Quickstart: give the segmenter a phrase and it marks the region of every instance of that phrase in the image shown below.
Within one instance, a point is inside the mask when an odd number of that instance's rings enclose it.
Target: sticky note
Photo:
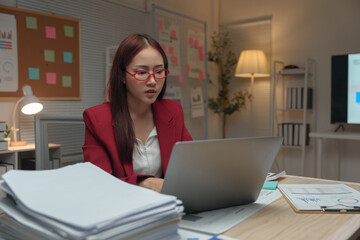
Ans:
[[[265,181],[263,186],[262,189],[271,190],[275,190],[277,188],[278,182],[279,181]]]
[[[35,17],[26,16],[26,28],[31,29],[38,29],[37,24],[37,18]]]
[[[28,71],[29,79],[32,80],[39,80],[39,76],[40,74],[39,75],[39,71],[40,73],[39,68],[30,68],[29,66]]]
[[[192,46],[193,44],[193,39],[194,38],[190,37],[189,36],[188,41],[189,46]]]
[[[164,22],[164,27],[166,30],[169,29],[170,25],[171,27],[171,22],[169,20],[165,19]]]
[[[190,65],[188,64],[185,65],[185,70],[186,72],[190,72]]]
[[[45,28],[45,32],[46,38],[55,39],[56,39],[56,28],[54,27],[46,26]]]
[[[62,86],[65,87],[71,87],[72,85],[72,80],[71,76],[62,76]]]
[[[360,103],[360,92],[356,92],[356,102],[359,103]]]
[[[161,47],[166,54],[166,46],[164,44],[160,44]]]
[[[68,37],[73,38],[74,36],[74,31],[73,26],[64,25],[64,33],[65,37]]]
[[[172,39],[177,39],[177,34],[175,30],[171,30],[170,33],[171,40]]]
[[[168,52],[170,55],[174,55],[174,47],[170,45],[168,48]]]
[[[65,52],[64,50],[63,55],[63,59],[64,63],[72,63],[73,61],[73,57],[72,52]]]
[[[204,79],[204,75],[203,71],[199,71],[199,77],[200,79]]]
[[[163,21],[159,20],[158,25],[160,31],[164,30],[163,29]]]
[[[44,60],[47,62],[55,62],[55,51],[53,50],[49,50],[45,49],[44,52]]]
[[[178,57],[176,56],[172,56],[172,62],[174,65],[178,65]]]
[[[55,85],[56,83],[56,73],[50,72],[46,72],[46,83],[51,85]]]
[[[184,76],[181,74],[179,74],[178,77],[178,81],[179,83],[183,83],[184,81]]]
[[[199,47],[198,49],[199,53],[199,60],[203,62],[204,60],[204,54],[203,47]]]
[[[196,39],[194,42],[194,45],[197,49],[199,46],[199,41]]]

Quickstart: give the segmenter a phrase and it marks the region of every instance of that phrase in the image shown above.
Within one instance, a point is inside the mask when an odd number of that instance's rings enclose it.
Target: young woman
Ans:
[[[185,126],[182,107],[177,101],[163,99],[166,87],[166,78],[169,74],[168,67],[168,62],[165,54],[158,42],[148,35],[132,34],[123,40],[117,50],[112,66],[109,87],[109,102],[86,109],[82,115],[86,126],[85,135],[85,142],[83,146],[84,160],[92,163],[118,178],[129,183],[139,185],[160,192],[163,184],[163,177],[166,171],[173,145],[178,141],[184,141],[193,140]]]

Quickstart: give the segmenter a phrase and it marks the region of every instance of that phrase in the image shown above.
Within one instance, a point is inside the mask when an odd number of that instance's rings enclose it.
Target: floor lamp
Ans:
[[[27,85],[26,85],[22,88],[24,96],[19,99],[16,103],[13,110],[12,119],[12,123],[14,128],[16,129],[16,112],[19,105],[20,103],[21,107],[21,111],[23,114],[30,115],[36,114],[40,112],[43,108],[43,106],[38,98],[35,96],[33,94],[31,87]],[[27,144],[27,142],[25,141],[17,141],[17,135],[15,130],[13,133],[13,141],[10,142],[10,146],[22,146]]]
[[[237,65],[235,72],[235,77],[246,78],[251,78],[251,98],[250,102],[251,106],[250,113],[250,125],[251,133],[253,136],[253,104],[254,90],[253,92],[254,84],[254,77],[269,77],[267,62],[265,53],[261,50],[245,50],[241,52]]]

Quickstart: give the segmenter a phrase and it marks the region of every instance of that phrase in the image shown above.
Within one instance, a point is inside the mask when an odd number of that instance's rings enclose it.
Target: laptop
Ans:
[[[250,138],[216,139],[208,140],[200,140],[184,142],[177,142],[174,146],[170,158],[162,189],[162,193],[176,196],[178,199],[182,200],[186,213],[193,213],[240,205],[251,203],[256,200],[261,190],[267,175],[270,170],[283,140],[283,137],[252,137]]]

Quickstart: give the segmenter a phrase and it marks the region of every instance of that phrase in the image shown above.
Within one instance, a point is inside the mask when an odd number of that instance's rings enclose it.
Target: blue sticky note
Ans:
[[[28,68],[28,73],[30,81],[31,80],[39,80],[39,68]]]
[[[64,50],[63,55],[63,59],[64,63],[72,63],[73,61],[73,56],[72,52],[65,52]]]
[[[276,190],[278,183],[278,181],[265,181],[263,186],[262,189],[271,190]]]
[[[356,92],[356,103],[360,103],[360,92]]]

